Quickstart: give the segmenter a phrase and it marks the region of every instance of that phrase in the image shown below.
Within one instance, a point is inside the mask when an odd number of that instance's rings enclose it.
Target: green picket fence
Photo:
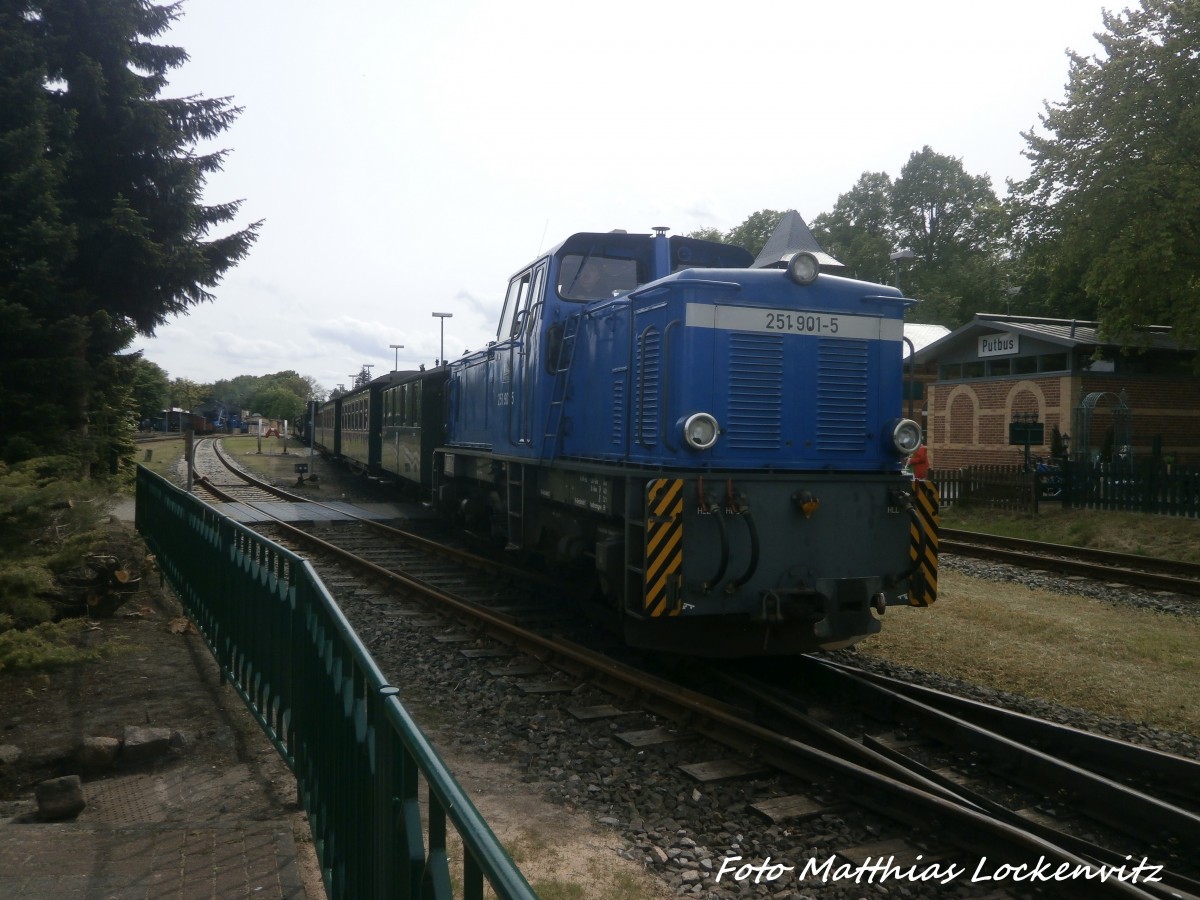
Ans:
[[[136,525],[218,662],[224,679],[235,688],[296,777],[301,801],[307,812],[330,900],[377,898],[448,898],[454,895],[447,852],[447,821],[461,838],[463,858],[460,892],[468,900],[482,899],[485,880],[498,898],[535,898],[534,892],[399,700],[399,689],[388,683],[309,564],[141,466],[137,475]],[[427,826],[423,828],[419,798],[422,783],[427,793]]]

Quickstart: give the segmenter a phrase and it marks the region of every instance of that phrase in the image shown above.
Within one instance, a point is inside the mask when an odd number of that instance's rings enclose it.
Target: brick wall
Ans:
[[[1149,456],[1155,435],[1161,438],[1162,454],[1173,456],[1179,464],[1200,464],[1200,378],[1090,375],[1072,377],[1048,376],[1023,379],[1005,378],[933,383],[927,390],[926,438],[934,468],[956,468],[968,465],[1013,465],[1023,462],[1025,448],[1008,445],[1008,426],[1015,413],[1032,413],[1044,424],[1045,444],[1030,447],[1033,456],[1048,456],[1052,430],[1057,426],[1064,435],[1072,432],[1074,411],[1088,393],[1096,391],[1116,394],[1125,389],[1132,414],[1133,445],[1136,457]],[[1098,448],[1112,420],[1112,397],[1105,397],[1093,412],[1090,442]]]

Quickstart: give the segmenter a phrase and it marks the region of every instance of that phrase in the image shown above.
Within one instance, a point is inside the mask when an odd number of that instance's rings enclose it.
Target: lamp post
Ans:
[[[895,286],[900,290],[900,260],[911,260],[917,257],[915,252],[907,248],[896,251],[890,254],[889,258],[894,263],[895,277]]]
[[[404,348],[404,345],[400,344],[390,344],[389,347],[395,350],[395,362],[393,372],[398,371],[398,350]]]
[[[452,317],[453,313],[441,312],[433,312],[432,316],[441,319],[441,338],[439,364],[441,365],[445,365],[444,351],[444,323],[446,318]]]

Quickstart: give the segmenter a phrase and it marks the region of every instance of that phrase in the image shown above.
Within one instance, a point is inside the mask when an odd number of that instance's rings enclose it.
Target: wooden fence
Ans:
[[[1038,494],[1035,475],[1025,472],[1020,466],[972,466],[951,470],[931,470],[929,476],[938,486],[941,505],[970,504],[1008,511],[1033,514],[1037,512]]]
[[[1110,465],[1092,466],[1073,465],[1066,467],[1064,480],[1070,505],[1079,508],[1130,511],[1195,518],[1200,517],[1200,469],[1174,467],[1170,468],[1149,466],[1116,470]]]
[[[1119,471],[1108,465],[1088,466],[1069,463],[1053,470],[1029,473],[1019,466],[973,466],[952,470],[931,470],[930,477],[938,486],[942,506],[960,503],[1029,514],[1037,513],[1041,504],[1061,503],[1066,507],[1140,512],[1200,518],[1200,469],[1144,466]]]

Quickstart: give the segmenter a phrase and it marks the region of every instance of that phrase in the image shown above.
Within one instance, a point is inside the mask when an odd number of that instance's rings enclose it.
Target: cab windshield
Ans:
[[[639,280],[638,260],[630,258],[616,258],[594,255],[571,254],[563,257],[559,270],[558,294],[565,300],[583,301],[610,298],[633,290],[643,282]]]

